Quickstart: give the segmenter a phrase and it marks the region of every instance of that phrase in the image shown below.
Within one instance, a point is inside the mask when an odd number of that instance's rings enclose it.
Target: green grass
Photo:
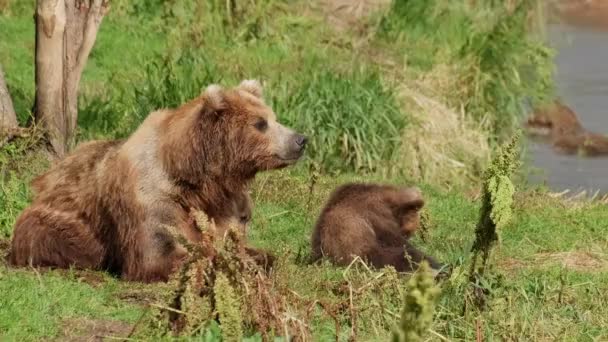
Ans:
[[[598,204],[565,203],[538,192],[517,192],[513,222],[504,228],[501,245],[494,256],[494,268],[487,280],[489,309],[482,313],[460,316],[464,292],[463,273],[467,268],[475,225],[479,212],[479,204],[456,192],[445,193],[430,186],[423,187],[432,221],[432,226],[425,243],[417,237],[414,242],[424,250],[456,266],[455,276],[444,286],[437,307],[437,313],[432,330],[452,340],[474,340],[478,319],[485,337],[490,339],[520,339],[601,340],[607,337],[608,271],[605,267],[608,260],[603,252],[608,248],[605,225],[608,219],[605,208]],[[350,270],[345,276],[344,269],[328,265],[308,265],[304,260],[309,251],[309,241],[315,219],[328,193],[336,186],[348,181],[380,181],[380,177],[364,177],[353,175],[320,178],[311,196],[307,187],[308,174],[302,166],[296,169],[263,174],[256,182],[253,195],[256,204],[250,238],[252,244],[270,250],[281,258],[281,266],[275,275],[277,283],[287,287],[309,302],[316,300],[331,304],[348,303],[348,294],[337,290],[348,280],[356,287],[365,285],[381,273]],[[61,322],[73,317],[86,317],[92,319],[113,319],[134,323],[144,309],[142,305],[114,298],[141,293],[161,293],[162,285],[139,285],[124,283],[104,275],[101,285],[90,286],[75,276],[52,272],[38,275],[31,270],[14,270],[1,266],[0,285],[4,293],[12,293],[1,300],[0,335],[13,339],[28,340],[45,336],[58,336]],[[383,340],[390,336],[390,328],[397,318],[388,312],[399,312],[401,293],[407,278],[399,277],[392,281],[380,282],[375,290],[355,298],[355,305],[358,309],[357,334],[361,340]],[[312,318],[312,330],[316,340],[334,339],[336,325],[321,309]],[[603,270],[585,264],[565,266],[561,263],[584,256],[586,251],[605,264]],[[338,316],[341,326],[341,341],[350,333],[350,315],[344,313]],[[143,339],[154,331],[142,329],[136,336]],[[296,312],[303,314],[301,304],[294,304]],[[398,178],[392,178],[392,183],[408,183]],[[561,252],[574,252],[579,254],[568,255]],[[280,191],[288,186],[290,192]]]
[[[387,340],[400,312],[407,277],[384,271],[368,271],[358,266],[348,269],[306,263],[312,229],[325,200],[336,186],[349,181],[368,181],[421,186],[432,221],[425,241],[418,237],[413,241],[425,251],[455,266],[454,276],[444,285],[436,309],[432,339],[475,340],[478,328],[487,340],[608,340],[608,302],[607,211],[598,203],[572,202],[551,198],[546,192],[519,188],[515,197],[513,221],[502,229],[502,241],[490,262],[494,266],[485,280],[487,310],[461,315],[466,293],[468,263],[481,203],[467,195],[475,183],[447,189],[440,183],[423,183],[405,177],[412,165],[404,163],[399,153],[404,132],[414,129],[413,110],[398,94],[401,82],[409,86],[429,75],[437,75],[450,86],[436,88],[435,99],[456,108],[466,106],[468,115],[478,118],[489,116],[495,123],[512,121],[525,94],[539,99],[551,92],[545,82],[550,75],[549,51],[534,37],[514,39],[523,30],[521,19],[507,21],[502,10],[490,7],[472,10],[461,3],[396,1],[377,34],[335,33],[318,12],[303,1],[257,0],[229,15],[223,1],[176,2],[118,0],[103,23],[81,84],[79,139],[126,137],[152,109],[177,105],[198,94],[208,83],[235,84],[244,78],[258,78],[266,82],[266,97],[282,121],[312,137],[307,159],[295,168],[258,175],[254,187],[254,216],[249,238],[251,243],[279,255],[279,267],[273,279],[279,288],[290,290],[289,303],[295,317],[308,317],[314,340],[347,340],[356,314],[355,329],[358,341]],[[138,318],[149,316],[145,303],[167,305],[162,300],[167,286],[129,284],[98,273],[16,270],[0,263],[0,339],[26,341],[63,336],[66,322],[81,318],[96,321],[115,320],[138,325],[133,338],[148,340],[159,333]],[[0,15],[0,57],[21,123],[26,121],[33,99],[33,0],[10,2],[9,10]],[[29,203],[29,181],[48,166],[43,154],[36,152],[34,139],[22,139],[0,148],[0,246],[5,247],[17,216]],[[517,82],[530,61],[540,82]],[[204,340],[217,340],[218,328],[211,325]],[[437,73],[443,63],[453,67],[454,75]],[[311,172],[321,171],[311,191]],[[348,286],[362,290],[353,295],[351,308]]]
[[[0,61],[4,69],[6,79],[13,101],[14,106],[20,122],[25,123],[29,117],[33,102],[34,92],[34,46],[35,42],[33,21],[30,16],[22,16],[16,17],[0,16]]]
[[[309,76],[289,94],[285,94],[274,101],[279,112],[284,114],[285,122],[303,132],[319,132],[311,135],[311,142],[307,156],[327,171],[358,171],[362,172],[377,171],[384,167],[388,167],[396,156],[401,142],[400,133],[405,126],[405,117],[398,107],[392,91],[383,86],[378,72],[356,69],[348,73],[338,73],[322,70],[314,71],[312,67]]]
[[[7,270],[3,264],[0,270],[0,289],[4,295],[0,300],[0,334],[5,341],[23,341],[37,338],[58,336],[63,329],[72,329],[77,320],[87,319],[96,320],[103,319],[123,321],[134,323],[141,315],[143,310],[139,307],[131,305],[117,298],[119,283],[115,280],[106,277],[103,287],[94,287],[81,281],[72,274],[59,275],[54,272],[37,275],[32,272]]]

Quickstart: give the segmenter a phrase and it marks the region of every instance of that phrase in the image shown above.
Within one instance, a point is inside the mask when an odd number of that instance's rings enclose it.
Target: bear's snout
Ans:
[[[290,146],[290,152],[291,158],[296,159],[298,159],[302,156],[308,141],[307,137],[303,135],[298,133],[294,133],[292,136]]]
[[[296,134],[295,141],[296,145],[303,151],[308,141],[308,138],[305,136],[300,134]]]

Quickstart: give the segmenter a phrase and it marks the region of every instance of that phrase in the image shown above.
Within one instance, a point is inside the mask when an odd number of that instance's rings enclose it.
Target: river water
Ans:
[[[608,32],[560,24],[553,24],[548,27],[548,33],[551,44],[557,49],[556,64],[556,78],[558,94],[578,115],[584,127],[593,132],[604,134],[608,134]],[[584,191],[608,194],[608,157],[590,158],[557,154],[549,144],[531,140],[528,146],[529,152],[528,157],[530,166],[537,169],[530,174],[529,179],[533,184],[544,183],[554,191],[570,190],[574,192]]]

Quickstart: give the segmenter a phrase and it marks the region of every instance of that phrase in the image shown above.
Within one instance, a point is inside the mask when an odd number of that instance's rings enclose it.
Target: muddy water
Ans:
[[[563,25],[551,25],[548,32],[552,45],[557,49],[556,64],[558,93],[564,101],[568,105],[578,114],[583,126],[591,131],[608,135],[608,31],[599,31],[586,28]],[[555,153],[548,144],[530,140],[529,149],[529,158],[531,166],[538,169],[530,177],[530,181],[534,183],[545,183],[552,189],[556,191],[568,190],[577,191],[584,190],[603,193],[608,193],[608,158],[587,158],[576,156],[566,156]]]

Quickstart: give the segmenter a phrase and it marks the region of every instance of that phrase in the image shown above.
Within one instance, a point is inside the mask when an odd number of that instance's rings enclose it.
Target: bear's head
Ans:
[[[236,195],[231,202],[229,208],[231,211],[231,216],[223,220],[220,220],[216,225],[217,233],[222,237],[230,227],[235,230],[243,236],[246,237],[248,232],[252,217],[253,207],[253,203],[247,190],[241,193]]]
[[[247,180],[253,178],[257,172],[281,168],[294,164],[302,157],[307,141],[306,137],[279,123],[274,112],[264,101],[260,82],[253,80],[245,80],[232,89],[225,89],[218,85],[210,85],[203,92],[201,96],[177,109],[167,123],[170,143],[165,144],[165,165],[174,177],[195,185],[207,176],[216,179]]]
[[[395,216],[399,223],[401,229],[401,233],[407,238],[411,237],[419,227],[420,223],[420,212],[425,204],[420,190],[416,187],[403,187],[398,190],[398,195],[397,206]]]

